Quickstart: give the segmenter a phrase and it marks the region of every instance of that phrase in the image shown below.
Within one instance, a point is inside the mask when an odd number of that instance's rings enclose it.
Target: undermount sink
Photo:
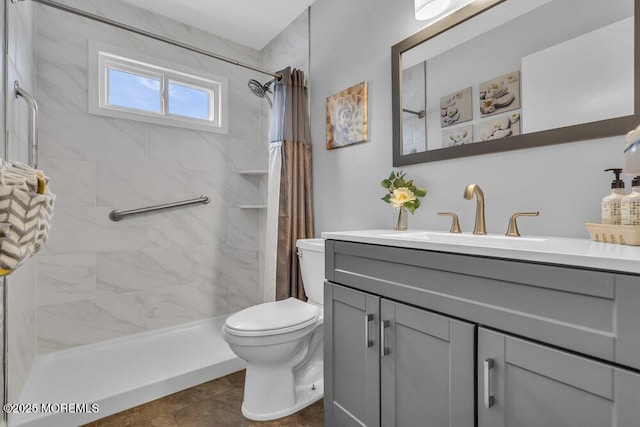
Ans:
[[[413,241],[429,241],[435,243],[444,243],[475,246],[490,246],[514,248],[529,246],[533,246],[537,243],[545,242],[548,239],[539,237],[513,237],[501,235],[476,235],[469,233],[454,233],[442,232],[423,231],[419,232],[397,232],[383,235],[380,237],[395,239]]]

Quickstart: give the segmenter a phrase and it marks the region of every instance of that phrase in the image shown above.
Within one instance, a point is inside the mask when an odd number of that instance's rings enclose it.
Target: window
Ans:
[[[89,113],[94,114],[214,132],[227,133],[226,103],[227,91],[227,79],[147,56],[91,41],[89,45],[90,64],[89,75]]]

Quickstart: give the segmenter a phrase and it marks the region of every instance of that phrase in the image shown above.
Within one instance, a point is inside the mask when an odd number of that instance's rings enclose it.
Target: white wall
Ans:
[[[414,19],[413,0],[386,1],[382,0],[316,0],[311,9],[311,93],[311,126],[313,143],[316,232],[391,227],[391,208],[379,199],[385,194],[379,183],[392,169],[391,46],[420,29],[420,23]],[[524,234],[564,236],[589,238],[583,223],[600,220],[600,201],[609,191],[610,177],[603,173],[604,168],[620,166],[624,139],[620,137],[594,140],[414,165],[403,168],[416,183],[427,188],[429,192],[421,208],[409,220],[409,227],[448,230],[450,220],[436,216],[437,211],[456,211],[460,216],[463,232],[473,230],[475,202],[464,200],[462,196],[465,184],[478,183],[485,192],[487,228],[490,233],[505,233],[511,213],[518,211],[540,210],[540,217],[521,219],[519,229]],[[363,80],[369,81],[369,115],[370,137],[368,142],[329,151],[325,150],[325,99],[330,95]],[[621,136],[630,129],[620,129]]]
[[[260,102],[247,88],[248,79],[257,77],[254,72],[44,6],[38,6],[37,77],[40,107],[41,168],[51,177],[51,187],[58,197],[49,239],[37,258],[38,352],[43,353],[236,311],[259,302],[259,215],[254,211],[241,209],[237,206],[258,203],[260,183],[237,172],[257,168],[265,163],[260,134]],[[222,135],[87,114],[87,40],[95,40],[229,78],[229,135]],[[71,4],[97,14],[258,66],[260,52],[115,0],[96,2],[75,0]],[[145,215],[112,222],[107,215],[111,209],[128,209],[191,198],[204,194],[211,196],[211,203]]]
[[[35,28],[35,8],[31,2],[22,2],[15,4],[6,1],[8,23],[7,34],[8,49],[7,66],[8,75],[6,91],[7,97],[7,120],[8,152],[6,157],[9,161],[18,160],[27,162],[28,118],[29,111],[24,100],[15,98],[13,89],[14,81],[18,80],[21,86],[31,94],[35,93]],[[25,383],[33,360],[36,354],[36,304],[35,262],[31,259],[7,279],[7,328],[8,340],[7,344],[8,358],[7,374],[8,386],[8,402],[17,402]]]
[[[522,109],[524,120],[521,128],[526,133],[617,117],[633,114],[634,108],[634,39],[634,18],[630,17],[545,49],[522,57],[522,86],[523,100]],[[562,92],[562,97],[555,96]]]

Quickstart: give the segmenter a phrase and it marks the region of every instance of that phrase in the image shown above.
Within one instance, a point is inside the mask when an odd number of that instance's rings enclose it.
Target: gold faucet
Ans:
[[[438,212],[437,214],[440,216],[451,216],[452,218],[452,225],[450,231],[450,233],[461,233],[461,229],[459,223],[459,219],[456,213],[452,212]]]
[[[470,184],[466,186],[464,193],[464,198],[468,200],[472,199],[475,193],[477,201],[476,212],[476,216],[474,229],[473,234],[486,235],[485,215],[484,210],[484,195],[482,189],[476,184]]]
[[[516,219],[521,216],[539,216],[539,211],[534,212],[519,212],[512,215],[510,219],[508,229],[505,235],[512,237],[520,237],[521,235],[518,229],[517,223]]]

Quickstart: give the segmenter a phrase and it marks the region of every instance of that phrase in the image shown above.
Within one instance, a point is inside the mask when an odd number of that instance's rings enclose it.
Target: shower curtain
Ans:
[[[273,108],[271,113],[270,132],[267,225],[265,260],[266,271],[264,301],[281,300],[290,297],[306,300],[297,258],[296,239],[314,237],[312,201],[311,155],[309,118],[307,107],[307,97],[304,82],[304,73],[300,70],[288,68],[279,72],[283,77],[275,82]]]

